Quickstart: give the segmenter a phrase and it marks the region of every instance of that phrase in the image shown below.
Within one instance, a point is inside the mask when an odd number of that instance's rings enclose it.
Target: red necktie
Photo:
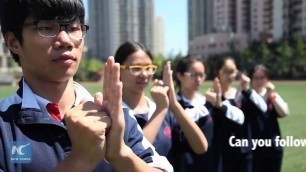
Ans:
[[[47,110],[52,117],[56,120],[60,122],[61,121],[61,117],[58,104],[52,103],[48,103],[46,107]]]

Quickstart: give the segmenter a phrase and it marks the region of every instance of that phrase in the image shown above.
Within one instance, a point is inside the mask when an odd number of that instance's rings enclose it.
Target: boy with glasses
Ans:
[[[82,0],[2,0],[0,4],[0,12],[2,33],[15,61],[19,63],[23,71],[23,77],[20,82],[18,92],[0,102],[0,172],[5,171],[115,171],[172,171],[172,167],[167,160],[156,153],[153,146],[145,139],[135,120],[121,104],[122,94],[122,84],[119,80],[119,65],[115,63],[113,57],[109,58],[106,65],[103,89],[104,93],[96,93],[94,98],[80,85],[72,80],[77,70],[82,56],[84,43],[83,39],[89,27],[84,24],[84,6]]]

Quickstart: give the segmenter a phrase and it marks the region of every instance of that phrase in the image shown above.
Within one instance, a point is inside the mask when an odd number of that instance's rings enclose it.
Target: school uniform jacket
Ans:
[[[236,91],[236,95],[235,97],[228,100],[231,104],[241,109],[245,117],[244,123],[238,128],[234,132],[235,137],[234,142],[240,142],[243,140],[247,140],[248,145],[245,145],[234,147],[229,146],[226,154],[236,157],[240,158],[238,157],[248,158],[248,159],[253,157],[252,150],[253,145],[252,144],[252,140],[253,136],[251,130],[251,123],[252,119],[251,117],[250,106],[254,105],[258,107],[257,109],[260,111],[264,112],[268,109],[264,102],[261,96],[251,89],[249,89],[245,91]]]
[[[9,97],[0,101],[0,172],[27,171],[53,171],[55,167],[69,155],[72,146],[67,131],[64,121],[59,122],[52,118],[46,111],[45,105],[50,102],[34,94],[23,79],[20,83],[20,87],[16,93]],[[128,110],[124,107],[123,109],[125,117],[125,123],[124,141],[133,151],[138,156],[151,166],[159,168],[165,171],[173,171],[172,167],[165,157],[160,156],[156,153],[154,148],[144,137],[141,130],[134,117],[129,114]],[[89,100],[93,100],[93,98],[83,87],[76,83],[74,84],[76,95],[76,100],[75,105],[78,105],[85,97]],[[94,171],[113,171],[112,165],[103,160]],[[17,153],[22,156],[26,156],[30,157],[30,162],[21,163],[15,162],[10,158]],[[23,143],[25,145],[18,145],[14,147],[14,145],[19,143]],[[27,150],[27,156],[22,150]]]
[[[158,154],[159,154],[166,157],[171,159],[172,157],[171,156],[172,154],[171,150],[174,144],[173,137],[173,133],[174,129],[177,124],[176,118],[174,116],[171,111],[168,111],[164,119],[160,128],[155,130],[158,130],[158,132],[154,142],[153,141],[153,146],[154,146]],[[137,120],[137,121],[141,128],[143,128],[151,118],[156,109],[156,104],[151,100],[147,97],[146,98],[148,103],[149,111],[147,114],[135,114],[135,113],[124,101],[123,103],[124,107],[125,105],[129,111],[129,114],[134,114],[134,115]]]
[[[267,93],[265,89],[260,95],[261,101],[255,101],[250,99],[250,100],[246,102],[245,108],[250,119],[251,129],[253,139],[261,139],[265,140],[270,141],[269,145],[262,147],[257,147],[253,152],[254,158],[281,158],[283,155],[283,149],[281,146],[277,146],[274,139],[278,136],[281,136],[280,128],[277,120],[279,116],[273,104],[271,99],[267,97]],[[249,92],[244,94],[249,94],[255,92],[254,90],[250,90]],[[284,101],[282,105],[288,108],[288,106]],[[277,93],[276,98],[280,97]]]
[[[211,107],[207,103],[205,97],[199,94],[197,94],[195,99],[193,100],[188,99],[179,92],[177,95],[177,99],[178,101],[192,120],[197,124],[204,134],[208,143],[208,150],[203,154],[199,155],[193,152],[187,140],[180,127],[177,128],[175,135],[179,139],[179,143],[176,147],[176,151],[174,153],[176,160],[174,167],[175,171],[180,171],[185,172],[189,171],[196,172],[201,172],[205,171],[206,172],[213,171],[213,146],[212,142],[213,138],[213,130],[214,124],[213,119],[211,115]]]

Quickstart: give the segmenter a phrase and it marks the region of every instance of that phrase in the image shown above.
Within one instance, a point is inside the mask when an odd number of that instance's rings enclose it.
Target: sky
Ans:
[[[179,52],[186,56],[188,44],[187,11],[187,0],[155,0],[155,15],[163,17],[165,24],[165,46],[167,55],[175,55]],[[89,0],[85,0],[85,6],[87,6],[87,1]]]
[[[165,43],[166,47],[167,55],[172,54],[176,54],[180,52],[184,55],[186,55],[187,51],[188,44],[187,17],[187,0],[155,0],[155,15],[163,17],[165,22]]]

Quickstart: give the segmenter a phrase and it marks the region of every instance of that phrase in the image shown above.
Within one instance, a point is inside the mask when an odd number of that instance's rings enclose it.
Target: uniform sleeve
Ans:
[[[289,106],[288,105],[281,96],[277,93],[276,94],[276,99],[282,100],[281,101],[281,106],[285,109],[287,110],[288,114],[290,114]]]
[[[242,91],[242,94],[244,97],[245,98],[259,110],[264,113],[267,112],[268,109],[267,104],[263,98],[257,93],[252,89],[250,89],[246,91]]]
[[[233,105],[227,100],[226,100],[222,102],[222,107],[220,108],[212,107],[211,112],[211,114],[214,120],[214,124],[221,127],[226,129],[233,130],[239,129],[243,125],[245,118],[244,113],[237,107]]]
[[[238,123],[236,124],[242,125],[244,122],[245,118],[244,114],[238,107],[234,106],[227,100],[226,100],[222,102],[222,106],[221,110],[225,115],[225,117],[233,122]]]
[[[160,169],[166,172],[171,172],[173,171],[173,167],[165,157],[159,155],[155,150],[155,149],[151,143],[145,138],[141,129],[131,111],[126,108],[123,108],[124,112],[126,125],[124,136],[124,140],[127,145],[128,146],[129,146],[136,155],[143,160],[149,165],[152,167]]]
[[[209,115],[209,112],[205,106],[203,105],[204,106],[189,108],[185,108],[186,113],[191,117],[193,121],[198,121],[199,119]]]

